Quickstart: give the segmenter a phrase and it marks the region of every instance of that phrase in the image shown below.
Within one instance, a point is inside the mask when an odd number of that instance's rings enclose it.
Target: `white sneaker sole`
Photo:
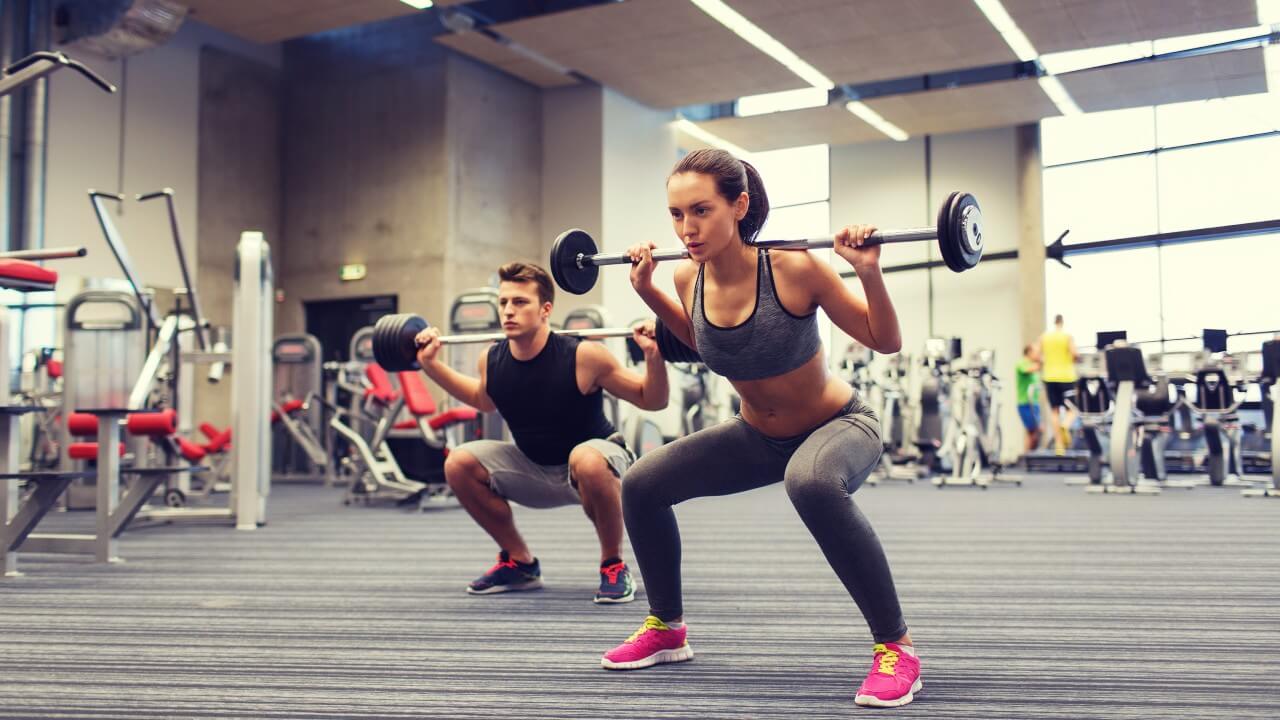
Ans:
[[[614,662],[602,657],[601,664],[603,668],[611,670],[630,670],[646,668],[658,664],[688,661],[694,659],[694,654],[690,646],[686,644],[680,648],[668,650],[662,650],[639,660],[627,662]]]
[[[542,588],[543,584],[541,578],[537,579],[508,585],[495,586],[482,590],[476,590],[468,586],[466,592],[472,595],[484,595],[533,590]]]
[[[914,698],[914,694],[922,690],[923,684],[921,680],[917,679],[909,692],[905,695],[894,700],[883,700],[873,695],[855,695],[855,704],[866,707],[899,707],[911,703]]]
[[[611,597],[605,597],[597,596],[592,600],[596,604],[621,604],[633,602],[635,598],[634,592],[625,596],[615,598]]]

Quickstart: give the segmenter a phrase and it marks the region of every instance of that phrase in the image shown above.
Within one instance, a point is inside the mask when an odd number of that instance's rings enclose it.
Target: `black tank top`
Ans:
[[[534,462],[547,466],[567,464],[570,451],[577,445],[590,439],[606,439],[616,431],[604,414],[602,392],[599,388],[589,395],[582,395],[576,377],[576,354],[580,340],[551,332],[541,353],[529,360],[522,361],[512,357],[508,340],[499,341],[490,348],[487,359],[486,391],[508,426],[517,447]]]

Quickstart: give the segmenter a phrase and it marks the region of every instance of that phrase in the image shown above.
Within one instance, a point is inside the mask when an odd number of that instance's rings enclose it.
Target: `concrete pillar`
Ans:
[[[1021,310],[1021,339],[1024,344],[1034,342],[1043,331],[1046,308],[1045,271],[1045,256],[1043,230],[1043,191],[1040,128],[1038,124],[1026,124],[1016,128],[1017,138],[1018,216],[1018,252],[1019,306]]]

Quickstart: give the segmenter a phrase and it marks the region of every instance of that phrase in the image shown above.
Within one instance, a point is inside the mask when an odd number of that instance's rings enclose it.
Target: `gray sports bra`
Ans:
[[[782,375],[808,362],[822,348],[815,313],[802,316],[793,315],[779,302],[768,250],[760,249],[758,253],[755,309],[744,322],[734,327],[718,327],[707,319],[703,302],[705,265],[700,266],[695,284],[692,313],[692,326],[697,349],[707,367],[712,371],[731,380],[753,380]]]

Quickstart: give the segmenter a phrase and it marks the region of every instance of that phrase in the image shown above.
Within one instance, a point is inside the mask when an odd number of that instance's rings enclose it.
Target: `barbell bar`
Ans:
[[[968,193],[952,192],[940,208],[935,227],[877,231],[867,238],[862,246],[937,240],[941,256],[948,269],[958,273],[975,267],[981,259],[984,246],[981,210],[974,196]],[[624,253],[599,253],[594,239],[582,229],[571,229],[561,234],[553,244],[550,260],[551,271],[558,286],[568,292],[581,295],[589,291],[596,283],[600,267],[607,265],[630,265],[634,262]],[[835,247],[835,235],[823,238],[758,240],[751,244],[757,248],[818,250]],[[679,260],[690,257],[687,248],[654,250],[653,261]]]
[[[372,348],[376,363],[389,372],[394,372],[420,369],[417,359],[417,353],[421,346],[416,341],[416,336],[431,325],[423,318],[414,314],[402,313],[383,316],[375,324],[372,340]],[[655,322],[655,340],[663,358],[670,362],[702,362],[697,353],[685,345],[659,320]],[[556,334],[586,339],[601,339],[632,336],[633,328],[588,328],[575,330],[556,330]],[[444,335],[439,338],[443,345],[486,343],[508,339],[503,332]]]

